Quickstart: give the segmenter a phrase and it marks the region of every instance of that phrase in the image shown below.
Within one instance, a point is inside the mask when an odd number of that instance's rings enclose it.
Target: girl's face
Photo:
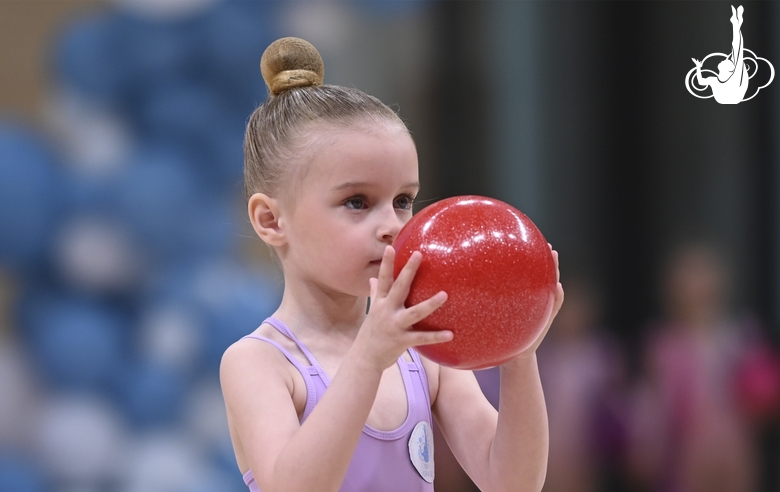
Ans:
[[[419,189],[417,153],[411,137],[400,129],[372,123],[365,130],[337,129],[318,130],[314,144],[304,172],[298,174],[301,180],[294,187],[294,203],[283,209],[286,246],[281,256],[286,276],[293,275],[298,279],[329,292],[358,296],[369,295],[369,278],[378,276],[379,266],[385,247],[391,244],[402,227],[412,217],[412,203]]]

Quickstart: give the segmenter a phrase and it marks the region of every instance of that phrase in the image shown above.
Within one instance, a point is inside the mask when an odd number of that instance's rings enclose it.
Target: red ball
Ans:
[[[458,196],[439,201],[420,211],[402,228],[393,244],[396,251],[394,274],[396,278],[414,251],[422,252],[422,259],[406,301],[408,308],[444,290],[448,295],[447,303],[413,327],[420,330],[451,330],[455,336],[450,342],[416,347],[418,351],[430,359],[443,365],[463,369],[480,369],[503,364],[532,345],[541,333],[553,307],[557,276],[554,260],[547,242],[533,222],[519,210],[499,200],[478,196]]]

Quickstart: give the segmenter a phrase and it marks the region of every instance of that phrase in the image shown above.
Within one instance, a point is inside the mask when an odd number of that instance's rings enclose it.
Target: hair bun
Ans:
[[[285,37],[277,40],[268,47],[263,54],[260,63],[262,75],[271,94],[275,96],[284,91],[299,87],[318,86],[323,84],[324,72],[324,64],[320,54],[312,44],[302,39],[293,37]]]

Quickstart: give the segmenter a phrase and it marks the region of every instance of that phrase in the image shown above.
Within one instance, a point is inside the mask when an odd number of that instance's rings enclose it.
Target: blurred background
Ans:
[[[559,252],[567,302],[538,355],[550,414],[551,446],[546,491],[780,491],[780,94],[776,80],[752,99],[731,107],[691,96],[683,82],[695,59],[731,50],[730,2],[297,1],[183,0],[5,0],[0,3],[0,492],[237,492],[246,490],[232,455],[218,380],[218,363],[226,346],[254,329],[279,303],[283,278],[248,224],[242,192],[242,142],[245,119],[267,96],[258,68],[263,49],[278,36],[300,36],[316,44],[326,63],[326,83],[358,87],[399,110],[419,145],[423,205],[455,194],[482,194],[505,200],[529,215]],[[780,3],[744,1],[744,45],[780,69]],[[436,491],[476,491],[439,439]],[[477,374],[486,394],[497,406],[495,370]],[[755,80],[769,78],[761,66]]]

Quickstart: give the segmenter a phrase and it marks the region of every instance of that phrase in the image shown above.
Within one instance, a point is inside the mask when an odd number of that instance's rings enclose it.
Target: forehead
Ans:
[[[371,123],[355,128],[323,128],[313,133],[306,173],[301,183],[319,184],[333,186],[345,181],[392,184],[398,182],[417,181],[418,169],[416,149],[410,136],[404,129],[375,123]]]

